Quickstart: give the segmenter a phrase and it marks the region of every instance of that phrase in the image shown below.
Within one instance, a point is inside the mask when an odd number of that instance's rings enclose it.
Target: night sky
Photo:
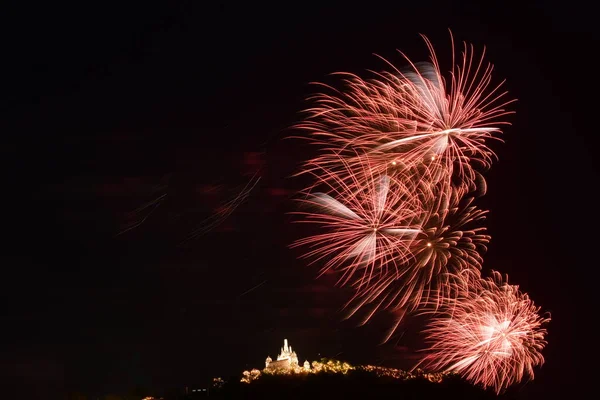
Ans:
[[[289,177],[314,150],[299,141],[284,140],[314,90],[309,81],[326,81],[330,72],[345,71],[361,74],[386,67],[374,52],[401,66],[400,48],[413,60],[426,60],[427,49],[418,33],[430,37],[445,67],[450,55],[449,28],[457,40],[487,47],[487,59],[495,65],[495,82],[506,79],[506,88],[518,101],[502,142],[492,144],[500,159],[487,174],[488,192],[477,204],[491,212],[486,223],[492,238],[483,268],[505,272],[545,310],[551,312],[545,367],[536,371],[536,381],[516,388],[524,398],[558,398],[584,390],[585,376],[597,351],[594,327],[597,277],[596,204],[598,129],[596,91],[598,32],[592,11],[571,0],[555,7],[540,1],[479,5],[456,2],[396,2],[392,5],[369,2],[326,6],[300,2],[276,5],[237,5],[232,2],[128,6],[100,3],[24,5],[2,11],[1,119],[3,139],[0,149],[4,175],[1,315],[5,349],[0,352],[1,372],[25,398],[49,398],[51,393],[64,390],[95,394],[126,391],[133,387],[165,388],[199,384],[215,376],[239,375],[246,368],[261,367],[267,354],[274,358],[286,337],[303,361],[329,355],[355,363],[410,366],[419,327],[406,325],[401,336],[382,346],[378,344],[391,320],[387,316],[357,329],[357,320],[343,321],[340,309],[349,292],[333,288],[334,276],[315,280],[317,269],[296,258],[301,254],[287,247],[301,232],[290,221],[294,194],[307,182]],[[186,241],[190,234],[210,225],[212,215],[260,176],[246,200],[214,230]]]

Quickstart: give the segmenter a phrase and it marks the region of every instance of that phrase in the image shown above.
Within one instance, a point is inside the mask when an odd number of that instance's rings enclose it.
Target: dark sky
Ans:
[[[3,139],[0,151],[5,176],[2,265],[2,320],[6,349],[0,352],[1,374],[39,399],[58,388],[95,394],[128,389],[135,386],[174,387],[204,382],[208,377],[237,375],[246,367],[260,367],[268,353],[274,357],[285,336],[303,359],[334,355],[352,361],[398,366],[406,364],[417,328],[407,325],[405,336],[379,347],[385,322],[355,328],[356,321],[341,322],[338,310],[348,293],[331,287],[331,277],[314,281],[316,268],[307,267],[287,245],[299,235],[286,213],[295,210],[291,198],[303,182],[287,178],[311,151],[297,142],[282,141],[313,90],[307,83],[326,79],[328,73],[338,71],[361,73],[385,67],[373,52],[399,63],[398,48],[417,61],[428,56],[419,32],[429,36],[443,61],[449,56],[449,27],[457,39],[487,46],[488,59],[496,65],[496,76],[518,100],[512,126],[505,130],[505,144],[494,144],[500,159],[487,174],[488,193],[478,204],[491,210],[487,225],[493,238],[483,267],[504,272],[551,315],[545,365],[534,382],[518,388],[523,398],[555,398],[583,390],[582,375],[595,354],[593,328],[598,259],[595,255],[597,157],[595,53],[599,35],[590,10],[571,0],[554,7],[538,1],[479,5],[457,2],[397,2],[379,5],[372,1],[354,5],[348,2],[328,6],[302,2],[274,5],[193,2],[165,5],[54,4],[9,6],[2,14],[1,120]],[[208,226],[205,220],[255,177],[261,178],[248,197],[217,229],[179,245],[195,228]],[[116,237],[124,229],[145,217],[144,223]],[[128,213],[153,200],[150,206],[133,215]]]

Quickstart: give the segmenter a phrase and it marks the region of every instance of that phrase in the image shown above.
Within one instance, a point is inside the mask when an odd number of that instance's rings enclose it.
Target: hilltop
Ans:
[[[424,399],[446,397],[466,399],[488,399],[497,398],[493,393],[474,387],[453,374],[430,374],[419,370],[414,372],[376,366],[353,366],[343,361],[323,359],[313,362],[310,371],[303,368],[272,370],[258,370],[244,371],[239,382],[224,382],[216,379],[211,392],[211,398],[241,398],[272,399],[277,398],[296,399],[323,398],[345,396],[369,398],[387,398],[393,396],[406,399]]]

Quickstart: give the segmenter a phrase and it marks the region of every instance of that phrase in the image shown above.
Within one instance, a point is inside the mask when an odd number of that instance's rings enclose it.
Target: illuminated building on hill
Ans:
[[[281,349],[281,353],[277,356],[277,360],[273,361],[270,357],[267,357],[265,364],[265,369],[269,370],[284,369],[293,369],[299,367],[298,357],[295,351],[293,351],[292,347],[288,345],[288,340],[284,338],[284,345]],[[304,362],[304,368],[306,369],[308,363]],[[307,367],[310,368],[310,365]]]

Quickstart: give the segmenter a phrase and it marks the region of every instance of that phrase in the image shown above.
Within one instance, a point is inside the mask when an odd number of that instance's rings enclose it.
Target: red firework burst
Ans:
[[[482,255],[486,251],[490,236],[485,234],[486,227],[477,226],[485,217],[486,212],[478,209],[472,205],[472,197],[461,201],[458,191],[449,191],[442,187],[426,206],[430,211],[425,214],[420,231],[409,247],[410,257],[398,267],[399,272],[394,275],[388,275],[375,282],[366,290],[358,292],[347,305],[350,309],[349,317],[367,305],[372,305],[371,310],[363,321],[364,324],[379,310],[392,310],[396,316],[396,322],[383,341],[387,341],[396,330],[406,314],[416,310],[420,306],[424,304],[428,306],[439,305],[441,301],[453,295],[453,290],[449,276],[465,271],[479,271],[483,262]]]
[[[304,217],[303,222],[318,225],[323,232],[295,241],[291,247],[306,246],[310,249],[303,257],[312,258],[312,262],[323,261],[322,273],[331,270],[343,271],[339,283],[343,285],[351,283],[359,290],[368,290],[373,283],[385,277],[399,275],[398,266],[411,258],[410,248],[412,243],[421,231],[421,223],[424,213],[417,187],[383,174],[375,173],[367,158],[360,156],[361,163],[358,170],[341,160],[342,165],[347,169],[346,174],[339,174],[324,168],[313,170],[318,183],[304,193],[304,197],[299,200],[308,211],[295,213]],[[321,186],[325,189],[320,192],[314,191]]]
[[[491,86],[492,65],[484,62],[485,50],[480,58],[476,58],[473,47],[465,44],[459,61],[454,59],[454,44],[452,39],[453,62],[448,81],[444,78],[432,45],[428,39],[423,36],[431,55],[431,63],[414,63],[402,53],[410,67],[402,72],[386,61],[393,71],[376,73],[375,78],[367,80],[352,74],[338,73],[344,77],[344,89],[340,90],[324,85],[331,93],[320,93],[310,99],[317,104],[306,111],[308,116],[297,127],[310,133],[310,138],[325,151],[309,164],[318,166],[338,164],[340,155],[347,157],[348,164],[361,163],[354,156],[357,150],[368,153],[378,172],[390,174],[394,171],[421,165],[428,165],[435,161],[435,167],[443,166],[442,171],[462,181],[472,181],[476,178],[472,165],[489,166],[495,153],[487,146],[487,139],[496,138],[501,131],[500,126],[509,124],[501,119],[511,112],[503,108],[513,101],[504,101],[507,92],[500,92],[501,85]]]
[[[534,367],[540,366],[545,362],[541,352],[546,344],[546,331],[543,326],[550,321],[549,317],[540,316],[538,307],[530,300],[527,294],[521,292],[518,286],[508,284],[508,277],[504,279],[499,273],[493,272],[492,278],[482,279],[476,274],[470,272],[454,276],[454,289],[458,295],[453,299],[447,299],[444,315],[435,315],[424,331],[426,339],[430,346],[422,364],[434,370],[454,371],[473,383],[493,388],[498,394],[511,385],[520,382],[525,376],[534,379]]]

